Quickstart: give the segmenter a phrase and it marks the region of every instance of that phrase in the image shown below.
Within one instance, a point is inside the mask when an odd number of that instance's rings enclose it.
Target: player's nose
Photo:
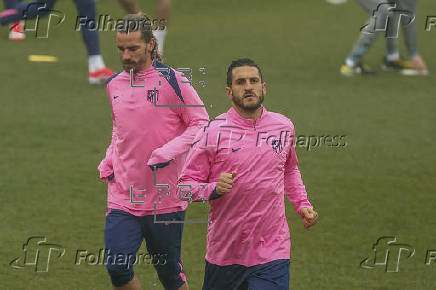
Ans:
[[[245,91],[252,91],[254,87],[252,83],[248,82],[246,82],[244,86]]]
[[[121,55],[121,57],[123,61],[125,60],[129,60],[131,58],[130,54],[128,50],[124,50]]]

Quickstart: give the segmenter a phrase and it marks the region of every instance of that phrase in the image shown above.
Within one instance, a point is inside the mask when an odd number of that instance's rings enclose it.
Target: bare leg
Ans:
[[[127,284],[123,286],[119,287],[117,287],[113,286],[113,289],[116,290],[140,290],[142,289],[140,283],[138,279],[135,274],[133,279]]]
[[[141,11],[138,5],[136,0],[119,0],[119,2],[127,13],[131,14],[135,14]]]
[[[165,26],[169,25],[168,24],[169,16],[171,5],[171,0],[157,0],[157,2],[155,8],[155,17],[160,20],[163,19],[165,22]]]
[[[171,0],[157,0],[157,2],[155,8],[155,18],[156,18],[158,22],[157,29],[153,31],[153,34],[157,41],[158,47],[158,51],[160,55],[163,55],[164,47],[164,43],[166,36],[168,23],[169,21],[169,16],[171,4]]]

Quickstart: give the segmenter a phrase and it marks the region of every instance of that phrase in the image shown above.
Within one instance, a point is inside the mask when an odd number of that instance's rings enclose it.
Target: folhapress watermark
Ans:
[[[28,238],[26,242],[22,245],[23,254],[9,262],[10,267],[16,269],[33,268],[35,272],[48,272],[51,264],[56,263],[60,263],[60,261],[67,253],[66,249],[61,245],[47,242],[47,237],[43,236],[33,236]],[[166,253],[143,253],[129,254],[113,253],[108,249],[101,248],[96,251],[92,251],[84,249],[78,249],[73,251],[69,251],[70,257],[74,256],[74,265],[87,265],[91,266],[100,265],[127,265],[128,268],[137,265],[166,265],[168,257]],[[66,260],[64,257],[64,264]]]
[[[84,29],[91,31],[97,31],[101,32],[105,31],[114,32],[114,31],[127,29],[129,31],[136,31],[140,25],[152,31],[155,30],[164,30],[167,25],[167,19],[162,19],[164,18],[137,21],[120,19],[113,19],[109,14],[102,14],[94,17],[84,16],[77,16],[74,28],[75,31],[80,31]],[[52,9],[47,3],[41,2],[33,2],[28,4],[23,12],[24,25],[23,29],[27,34],[31,32],[35,32],[35,38],[48,38],[50,29],[61,25],[66,20],[66,15],[63,11]],[[47,23],[42,23],[40,18],[48,18]],[[34,23],[30,23],[30,20],[34,20]],[[10,29],[14,29],[13,25]]]
[[[400,262],[403,262],[408,259],[412,258],[415,254],[415,248],[409,244],[401,243],[397,243],[397,238],[393,236],[383,236],[378,238],[376,242],[372,247],[373,253],[368,257],[361,261],[360,267],[366,269],[373,269],[377,267],[384,268],[385,272],[400,272]],[[425,253],[424,261],[424,265],[428,266],[432,264],[432,263],[436,264],[436,250],[427,249]]]
[[[75,265],[105,265],[109,264],[116,265],[127,265],[127,269],[134,265],[151,265],[155,266],[160,265],[165,265],[167,262],[167,254],[154,254],[144,253],[128,254],[116,253],[118,254],[111,253],[109,249],[100,248],[97,254],[84,249],[80,249],[76,251]]]
[[[365,259],[360,263],[360,267],[369,269],[374,268],[378,266],[384,266],[386,272],[398,272],[402,252],[406,253],[406,257],[407,259],[413,256],[415,252],[415,250],[411,245],[405,244],[396,243],[396,237],[389,236],[385,236],[379,238],[373,246],[373,255]]]
[[[111,16],[106,14],[102,14],[97,18],[91,18],[87,16],[77,16],[76,21],[75,27],[75,31],[80,31],[84,28],[87,28],[88,30],[101,32],[106,31],[116,31],[121,30],[136,31],[141,26],[151,30],[164,30],[167,23],[166,19],[155,19],[151,20],[147,19],[135,20],[115,19],[111,18]]]
[[[432,30],[432,27],[436,27],[436,16],[427,16],[426,19],[425,27],[425,31],[429,31],[428,32]]]
[[[9,264],[12,268],[21,269],[28,267],[34,268],[35,272],[48,272],[49,268],[49,264],[55,260],[59,260],[63,257],[65,253],[65,249],[61,245],[55,244],[47,243],[47,238],[43,236],[33,236],[29,237],[22,247],[23,251],[23,255],[12,260]]]
[[[49,32],[51,27],[52,27],[51,23],[55,22],[53,26],[54,27],[58,26],[64,22],[66,16],[62,11],[51,9],[47,6],[47,3],[39,2],[33,2],[28,4],[26,8],[23,12],[24,28],[23,28],[26,33],[33,32],[35,33],[35,38],[44,39],[48,38]],[[40,20],[41,17],[47,17],[48,21],[46,25],[41,25]],[[29,20],[35,19],[33,26],[34,27],[30,27]],[[14,25],[10,28],[13,29]]]
[[[416,16],[413,12],[406,10],[398,8],[395,2],[386,1],[378,4],[376,9],[372,10],[372,15],[368,24],[365,25],[360,29],[363,33],[370,34],[381,32],[385,32],[385,38],[398,38],[400,23],[406,23],[402,25],[408,25],[415,21]]]

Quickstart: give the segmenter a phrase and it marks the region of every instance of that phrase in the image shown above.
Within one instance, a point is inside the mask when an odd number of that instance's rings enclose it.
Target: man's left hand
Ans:
[[[318,221],[318,216],[317,212],[313,210],[314,209],[307,207],[305,207],[301,209],[301,213],[303,218],[303,226],[307,229],[308,229],[315,225]]]

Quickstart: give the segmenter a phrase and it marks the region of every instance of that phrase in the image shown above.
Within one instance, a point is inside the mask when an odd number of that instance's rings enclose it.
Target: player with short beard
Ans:
[[[294,130],[292,122],[283,115],[267,111],[262,103],[267,90],[259,66],[250,59],[237,59],[228,68],[226,94],[232,101],[232,108],[209,123],[209,125],[197,139],[195,145],[188,155],[184,168],[178,182],[181,198],[195,201],[208,200],[210,205],[207,239],[206,263],[203,290],[256,289],[289,289],[290,241],[289,230],[285,213],[284,194],[292,202],[297,213],[302,217],[304,227],[308,229],[317,223],[318,215],[308,200],[306,191],[297,166],[298,162],[293,142]]]

